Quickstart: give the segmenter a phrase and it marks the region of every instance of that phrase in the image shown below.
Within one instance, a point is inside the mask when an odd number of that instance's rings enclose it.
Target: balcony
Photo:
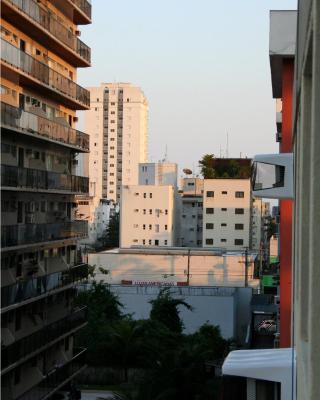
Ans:
[[[48,373],[44,379],[41,382],[25,393],[17,398],[16,400],[42,400],[47,399],[57,390],[64,385],[85,368],[85,354],[86,350],[82,349],[78,349],[76,353],[71,360],[64,364],[62,367],[56,368]]]
[[[89,178],[79,176],[64,174],[41,170],[5,165],[1,165],[1,190],[18,190],[46,192],[72,193],[73,194],[89,194]]]
[[[13,73],[19,74],[19,82],[14,81],[24,87],[28,87],[35,90],[41,91],[42,94],[49,97],[74,110],[87,110],[90,106],[90,92],[56,71],[17,48],[1,38],[1,61],[3,78],[14,79]]]
[[[88,225],[87,221],[75,220],[77,221],[72,221],[60,223],[27,224],[2,226],[1,229],[2,236],[1,241],[2,250],[7,247],[27,245],[44,242],[74,238],[83,238],[87,236]]]
[[[44,350],[62,337],[82,327],[86,324],[87,318],[87,307],[84,307],[57,321],[44,327],[38,331],[9,345],[2,348],[2,361],[1,368],[4,374],[5,370],[14,364],[25,361],[26,359],[35,355],[35,352],[38,353]]]
[[[27,300],[32,299],[48,294],[53,291],[70,285],[79,282],[84,279],[87,279],[88,275],[88,268],[86,264],[81,264],[66,270],[32,278],[7,286],[1,287],[1,307],[3,309],[12,305],[21,303]]]
[[[91,49],[81,41],[67,26],[68,23],[64,24],[59,21],[57,17],[52,11],[42,7],[35,0],[4,0],[2,3],[2,15],[5,19],[21,28],[21,30],[53,52],[72,65],[76,67],[85,67],[90,66],[91,58]]]
[[[14,130],[31,136],[36,138],[55,142],[55,143],[74,148],[78,152],[89,152],[89,135],[65,125],[42,116],[37,115],[5,103],[1,102],[1,128],[3,129]]]
[[[91,24],[91,16],[92,12],[91,1],[85,0],[52,0],[52,3],[58,8],[66,15],[70,17],[76,25],[87,24]]]

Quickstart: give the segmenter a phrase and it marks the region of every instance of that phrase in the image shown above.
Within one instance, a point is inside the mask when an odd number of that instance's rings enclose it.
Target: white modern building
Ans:
[[[250,247],[250,220],[251,198],[251,184],[250,179],[242,179],[220,178],[218,179],[205,179],[203,190],[203,247],[216,247],[231,250],[241,249]]]
[[[85,116],[85,130],[90,136],[90,152],[87,164],[90,172],[90,184],[95,191],[95,195],[99,200],[102,198],[119,202],[121,190],[121,185],[138,185],[138,164],[147,161],[148,131],[148,102],[141,89],[128,83],[102,83],[99,87],[89,87],[91,99],[90,109]]]
[[[202,247],[203,209],[203,179],[197,178],[183,178],[181,182],[181,201],[180,224],[180,233],[179,244],[184,247]]]
[[[177,213],[178,201],[177,188],[176,184],[177,180],[177,164],[164,163],[144,163],[139,166],[139,182],[144,183],[137,185],[123,185],[121,197],[120,243],[120,247],[143,246],[175,246],[178,234]]]

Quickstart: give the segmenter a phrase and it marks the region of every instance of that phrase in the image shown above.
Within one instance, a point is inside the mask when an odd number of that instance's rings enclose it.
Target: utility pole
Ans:
[[[188,249],[188,253],[187,266],[187,284],[189,287],[190,283],[190,249]]]

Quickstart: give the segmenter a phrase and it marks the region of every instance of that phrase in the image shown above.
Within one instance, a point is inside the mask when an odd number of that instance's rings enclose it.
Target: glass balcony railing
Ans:
[[[37,80],[51,89],[58,92],[62,95],[73,99],[75,102],[80,103],[87,108],[90,106],[90,92],[51,68],[47,65],[37,60],[1,38],[1,60],[8,64],[12,65]]]
[[[91,19],[91,5],[90,1],[86,0],[71,0],[85,15]]]
[[[82,349],[81,351],[80,348],[71,360],[60,367],[56,368],[49,372],[43,380],[37,385],[17,398],[16,400],[41,400],[45,398],[59,386],[60,387],[67,383],[74,376],[84,368],[85,364],[85,354],[86,350]]]
[[[67,239],[70,238],[79,238],[87,236],[88,226],[87,221],[76,220],[72,221],[59,223],[26,224],[1,226],[1,243],[2,247],[8,247],[31,244],[50,241]]]
[[[1,187],[13,187],[19,189],[19,188],[41,190],[56,190],[70,192],[78,194],[87,194],[89,191],[89,178],[79,176],[57,173],[53,172],[7,165],[1,165]]]
[[[41,137],[77,147],[81,151],[89,151],[89,135],[74,129],[68,126],[63,125],[59,122],[53,121],[45,117],[34,114],[8,104],[1,102],[1,125],[10,127],[25,131],[26,132],[41,136]]]
[[[4,369],[25,358],[34,352],[46,346],[49,346],[51,342],[86,323],[87,319],[87,307],[83,307],[60,320],[43,327],[38,331],[7,346],[2,346],[1,368]]]
[[[45,9],[39,6],[37,2],[33,0],[9,0],[13,5],[26,14],[35,22],[38,24],[60,41],[78,54],[82,58],[90,64],[91,58],[91,52],[90,48],[86,45],[74,34],[64,25],[58,21],[57,17],[53,14],[51,10]],[[83,9],[88,9],[88,7],[86,8],[84,3]],[[76,3],[82,3],[82,1],[76,1]],[[90,16],[91,14],[91,4],[90,6]]]
[[[66,270],[45,275],[37,277],[30,278],[11,285],[5,286],[1,288],[1,307],[4,308],[14,304],[20,303],[27,300],[41,296],[52,291],[80,281],[88,278],[88,266],[85,264],[81,264]]]

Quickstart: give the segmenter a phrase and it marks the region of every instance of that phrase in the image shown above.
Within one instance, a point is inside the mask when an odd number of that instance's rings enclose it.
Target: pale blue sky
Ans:
[[[170,161],[177,162],[180,168],[192,168],[205,153],[219,154],[226,146],[226,133],[229,132],[229,156],[239,157],[240,153],[251,156],[257,153],[265,153],[277,151],[275,139],[275,104],[272,98],[268,51],[269,23],[269,9],[296,9],[296,0],[120,0],[92,0],[93,10],[93,25],[82,27],[82,40],[92,48],[92,68],[79,70],[78,81],[83,86],[97,86],[102,82],[115,81],[130,82],[141,87],[147,96],[149,103],[149,161],[157,161],[164,156],[166,144]]]

